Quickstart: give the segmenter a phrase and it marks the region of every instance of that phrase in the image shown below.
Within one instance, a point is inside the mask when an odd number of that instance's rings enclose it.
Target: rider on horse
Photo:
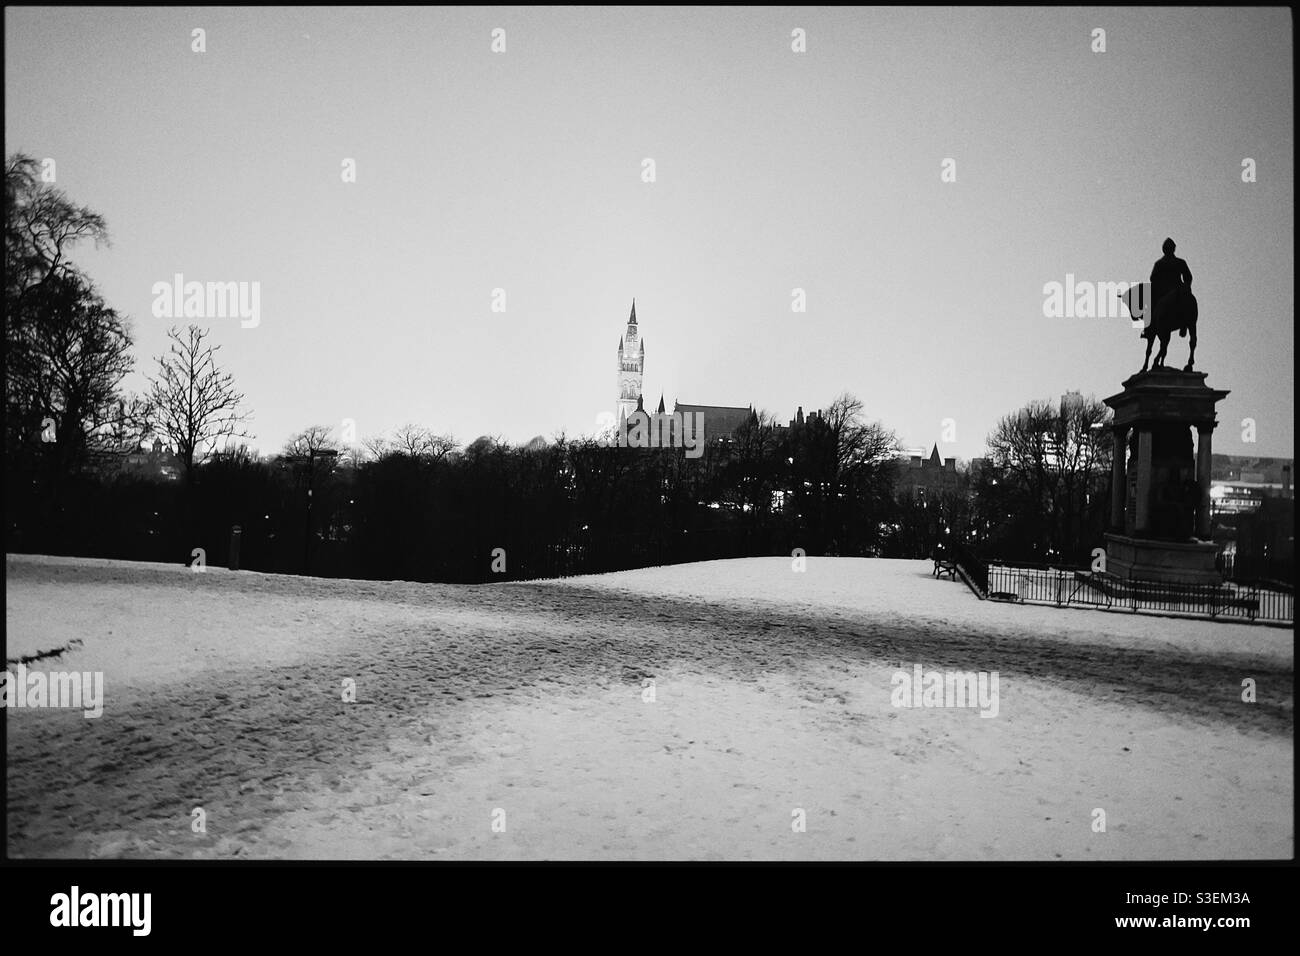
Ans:
[[[1157,320],[1169,309],[1175,306],[1176,298],[1185,288],[1190,289],[1192,277],[1186,261],[1174,255],[1176,246],[1172,238],[1166,238],[1162,246],[1163,256],[1155,263],[1150,277],[1153,308],[1153,313]],[[1187,325],[1182,325],[1179,329],[1180,336],[1185,337],[1187,333]]]

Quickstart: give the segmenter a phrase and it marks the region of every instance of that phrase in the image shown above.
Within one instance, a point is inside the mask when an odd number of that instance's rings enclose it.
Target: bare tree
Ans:
[[[257,464],[262,460],[262,456],[254,449],[249,447],[247,443],[241,442],[237,444],[231,442],[221,449],[214,452],[211,458],[213,462],[219,461],[223,463],[244,467]]]
[[[389,435],[374,436],[364,440],[360,447],[373,460],[381,460],[392,455],[396,455],[427,462],[439,462],[453,455],[459,446],[455,439],[450,435],[437,434],[429,428],[408,423],[396,429]]]
[[[402,454],[409,457],[424,460],[441,461],[457,448],[457,442],[449,435],[440,435],[425,427],[411,424],[407,424],[395,430],[390,451]]]
[[[323,450],[333,450],[331,436],[333,431],[327,426],[318,424],[309,427],[296,434],[287,441],[281,454],[285,458],[299,459],[313,457]]]
[[[988,440],[988,449],[994,464],[1005,471],[1027,495],[1036,510],[1049,508],[1051,482],[1049,456],[1056,428],[1056,414],[1051,402],[1035,400],[1014,413],[999,420]]]
[[[1081,541],[1092,500],[1104,492],[1110,473],[1112,442],[1107,426],[1112,413],[1103,403],[1092,398],[1061,401],[1053,444],[1055,471],[1054,503],[1053,514],[1057,523],[1058,550],[1075,550],[1087,542]]]
[[[799,513],[812,522],[814,545],[835,550],[841,541],[855,540],[863,547],[879,538],[880,517],[892,507],[892,481],[898,439],[880,423],[864,420],[862,401],[844,392],[819,414],[811,417],[795,438],[794,449],[796,487]]]
[[[822,412],[822,418],[834,439],[832,446],[834,454],[832,474],[841,481],[846,481],[868,470],[893,462],[898,448],[897,438],[878,422],[866,422],[863,418],[863,403],[849,393],[842,393]]]
[[[380,435],[367,438],[362,441],[361,447],[371,460],[380,460],[392,453],[392,447],[386,436]]]
[[[168,333],[173,342],[168,355],[159,357],[158,378],[150,379],[145,398],[147,411],[153,430],[173,444],[182,463],[187,482],[192,482],[194,469],[212,455],[220,438],[250,438],[241,426],[248,416],[239,409],[245,397],[234,389],[233,376],[217,367],[215,354],[221,346],[204,345],[208,331],[191,324],[185,334],[174,326]]]
[[[987,441],[994,465],[1014,485],[1023,517],[1032,518],[1039,553],[1046,558],[1080,550],[1087,544],[1084,531],[1094,499],[1103,492],[1110,469],[1111,440],[1106,427],[1111,411],[1095,398],[1071,400],[1062,399],[1059,408],[1050,401],[1032,401],[1018,411],[1001,419]]]
[[[26,422],[26,430],[34,434],[40,431],[39,423],[54,424],[54,444],[61,472],[75,471],[90,453],[108,445],[114,429],[125,430],[128,423],[128,407],[119,394],[120,384],[134,366],[130,329],[118,313],[106,305],[78,274],[69,273],[50,278],[28,301],[26,311],[31,320],[24,331],[22,347],[10,352],[6,367],[6,385],[11,414]]]
[[[91,281],[75,268],[68,255],[79,241],[109,242],[104,217],[71,201],[63,192],[42,181],[37,160],[17,153],[5,162],[5,256],[6,436],[8,451],[15,454],[24,441],[53,432],[52,448],[60,475],[77,469],[91,453],[112,444],[113,435],[127,430],[129,407],[119,396],[120,383],[133,367],[130,330],[126,321],[103,301]]]
[[[60,190],[40,180],[38,160],[24,154],[14,154],[6,161],[5,186],[6,293],[11,298],[9,320],[13,321],[15,304],[53,277],[75,270],[68,258],[69,250],[79,242],[89,239],[97,245],[109,243],[105,218],[87,207],[76,205]]]
[[[765,410],[758,410],[734,432],[731,448],[732,458],[730,471],[734,478],[731,486],[734,490],[734,504],[755,518],[770,513],[773,493],[777,479],[774,464],[780,444],[780,438],[776,429],[774,416]]]

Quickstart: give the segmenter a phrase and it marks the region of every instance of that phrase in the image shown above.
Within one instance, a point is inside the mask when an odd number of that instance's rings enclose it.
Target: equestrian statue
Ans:
[[[1133,318],[1143,317],[1144,326],[1141,336],[1147,343],[1142,371],[1146,372],[1149,364],[1152,369],[1164,367],[1169,342],[1172,332],[1177,330],[1180,337],[1190,337],[1189,360],[1183,371],[1193,371],[1197,338],[1196,333],[1198,310],[1197,302],[1191,291],[1192,276],[1186,261],[1174,255],[1176,246],[1172,238],[1166,238],[1162,246],[1163,255],[1154,265],[1150,278],[1150,296],[1147,303],[1134,302],[1134,293],[1142,289],[1142,285],[1134,286],[1119,297]],[[1151,359],[1152,346],[1158,337],[1161,345],[1153,363]]]

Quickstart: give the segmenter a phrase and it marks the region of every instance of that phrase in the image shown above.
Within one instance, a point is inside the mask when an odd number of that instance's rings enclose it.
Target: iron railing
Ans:
[[[1294,588],[1280,583],[1228,582],[1220,585],[1165,582],[1126,578],[1079,568],[1030,568],[995,564],[988,566],[986,596],[991,599],[1030,603],[1099,608],[1121,611],[1179,614],[1216,619],[1231,618],[1274,623],[1294,622]]]

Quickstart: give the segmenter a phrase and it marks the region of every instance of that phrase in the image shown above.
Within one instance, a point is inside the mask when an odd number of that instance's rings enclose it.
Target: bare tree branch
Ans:
[[[191,324],[183,335],[175,326],[167,333],[172,341],[169,354],[158,358],[159,368],[158,377],[150,379],[145,398],[149,417],[154,431],[166,437],[175,448],[184,468],[187,481],[193,480],[193,470],[212,455],[220,438],[251,438],[241,427],[249,416],[239,408],[245,397],[234,390],[233,375],[218,368],[215,356],[220,347],[204,345],[208,331]]]

